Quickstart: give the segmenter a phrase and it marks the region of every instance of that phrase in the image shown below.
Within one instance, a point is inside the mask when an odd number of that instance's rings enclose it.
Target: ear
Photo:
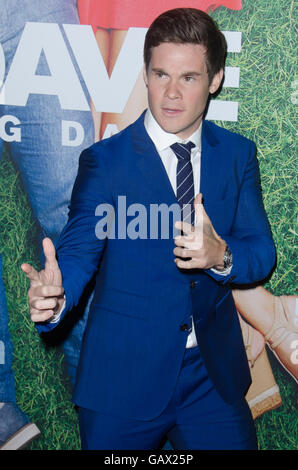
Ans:
[[[221,70],[215,74],[209,87],[209,92],[212,94],[214,94],[218,89],[222,81],[223,77],[224,74],[223,69],[219,69]]]
[[[145,64],[144,63],[143,70],[143,77],[146,87],[148,87],[148,80],[146,68]]]

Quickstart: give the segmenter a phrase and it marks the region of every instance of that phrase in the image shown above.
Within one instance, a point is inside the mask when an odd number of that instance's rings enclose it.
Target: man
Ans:
[[[261,198],[257,163],[254,144],[243,137],[226,131],[203,119],[209,95],[217,91],[222,81],[226,52],[224,37],[210,17],[198,9],[174,9],[159,16],[148,29],[144,49],[144,77],[148,90],[149,109],[133,124],[115,136],[94,145],[82,153],[78,175],[74,186],[68,222],[57,245],[57,262],[53,245],[49,239],[44,239],[45,269],[38,273],[29,264],[21,267],[30,279],[29,301],[32,320],[38,323],[38,331],[50,331],[77,302],[89,281],[96,272],[96,288],[84,339],[74,398],[78,407],[83,449],[155,449],[166,434],[175,449],[256,449],[256,439],[252,419],[244,396],[250,384],[250,375],[238,320],[230,288],[230,283],[247,284],[261,280],[268,275],[275,262],[275,250]],[[156,230],[150,211],[161,206],[182,208],[183,221],[177,220],[177,213],[173,209],[173,225],[182,232],[178,237],[165,236],[161,223]],[[133,229],[137,224],[131,216],[146,209],[146,217],[138,219],[139,237]],[[108,228],[106,236],[100,217],[111,211],[106,220]],[[123,200],[124,195],[127,212],[123,215]],[[194,204],[196,214],[196,227],[194,227]],[[148,237],[142,231],[145,225]]]

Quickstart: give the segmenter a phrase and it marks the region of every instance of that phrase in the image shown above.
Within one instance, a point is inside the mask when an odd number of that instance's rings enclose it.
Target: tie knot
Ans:
[[[170,147],[174,152],[178,159],[179,160],[190,160],[191,150],[191,149],[195,147],[195,145],[194,143],[189,141],[188,143],[184,144],[180,143],[176,143],[170,146]]]

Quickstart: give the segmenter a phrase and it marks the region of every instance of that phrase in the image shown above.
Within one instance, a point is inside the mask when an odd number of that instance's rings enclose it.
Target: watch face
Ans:
[[[227,246],[225,251],[224,258],[224,269],[230,268],[232,265],[232,253],[229,247]]]

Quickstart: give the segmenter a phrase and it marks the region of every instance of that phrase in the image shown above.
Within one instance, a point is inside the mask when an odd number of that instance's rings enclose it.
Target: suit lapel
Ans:
[[[132,139],[134,150],[137,156],[136,161],[136,166],[147,183],[147,187],[152,195],[152,203],[164,203],[170,205],[174,203],[178,203],[176,196],[174,192],[166,171],[161,159],[157,151],[144,126],[144,112],[131,128],[132,135]]]

